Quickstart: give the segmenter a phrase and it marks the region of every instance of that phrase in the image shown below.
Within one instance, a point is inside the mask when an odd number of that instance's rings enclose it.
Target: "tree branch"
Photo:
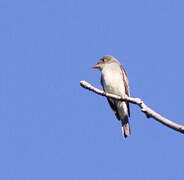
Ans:
[[[85,81],[80,81],[80,85],[84,88],[94,92],[95,93],[99,95],[109,97],[118,100],[123,101],[127,101],[134,104],[138,105],[141,109],[141,110],[147,117],[148,118],[152,117],[153,118],[157,121],[172,129],[182,133],[184,134],[184,126],[182,125],[180,125],[162,116],[158,113],[153,110],[149,107],[139,98],[127,97],[129,96],[122,97],[112,94],[105,92],[104,91],[97,88],[96,88],[87,82]]]

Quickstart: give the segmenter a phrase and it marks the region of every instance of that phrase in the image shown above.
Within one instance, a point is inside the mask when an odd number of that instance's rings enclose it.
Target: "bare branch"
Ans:
[[[149,107],[139,98],[127,97],[129,96],[122,97],[112,94],[104,92],[104,91],[97,88],[96,88],[87,82],[85,81],[80,81],[80,85],[84,88],[94,92],[95,93],[99,95],[109,97],[114,99],[123,101],[127,101],[134,104],[138,105],[141,109],[142,111],[147,117],[148,118],[152,117],[153,118],[159,122],[172,129],[182,133],[184,134],[184,126],[182,125],[180,125],[162,116],[158,113],[153,110]]]

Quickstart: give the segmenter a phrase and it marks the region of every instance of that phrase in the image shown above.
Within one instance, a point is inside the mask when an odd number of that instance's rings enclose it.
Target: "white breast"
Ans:
[[[121,70],[118,64],[114,63],[113,64],[109,64],[105,66],[102,70],[103,85],[106,92],[113,93],[119,95],[123,95],[125,94],[125,90],[124,83]]]

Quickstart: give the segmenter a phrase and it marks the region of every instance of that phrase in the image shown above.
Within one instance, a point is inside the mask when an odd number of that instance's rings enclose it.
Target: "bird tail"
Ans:
[[[128,116],[127,116],[122,120],[121,121],[122,129],[122,133],[124,136],[126,138],[131,135],[131,132],[129,123]]]

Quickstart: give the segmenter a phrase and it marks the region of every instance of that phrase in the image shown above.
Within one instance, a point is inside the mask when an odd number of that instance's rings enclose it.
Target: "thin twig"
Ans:
[[[123,101],[127,101],[134,104],[138,105],[141,109],[141,110],[148,118],[152,117],[153,118],[159,122],[172,129],[182,133],[184,134],[184,126],[182,125],[180,125],[162,116],[158,113],[153,110],[149,107],[139,98],[127,97],[129,96],[122,97],[112,94],[104,92],[104,91],[97,88],[96,88],[87,82],[85,81],[80,81],[80,85],[84,88],[94,92],[95,93],[99,95],[109,97],[118,100]]]

